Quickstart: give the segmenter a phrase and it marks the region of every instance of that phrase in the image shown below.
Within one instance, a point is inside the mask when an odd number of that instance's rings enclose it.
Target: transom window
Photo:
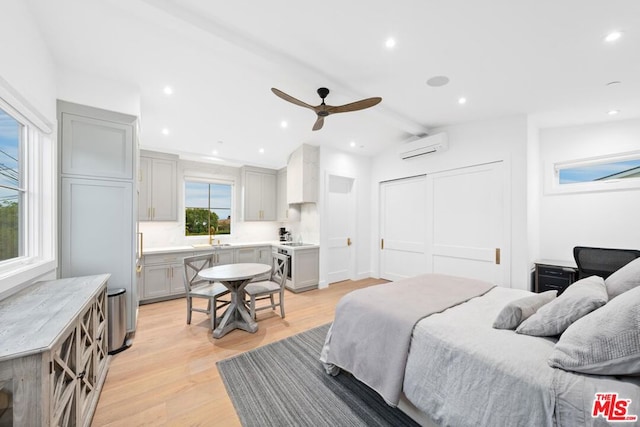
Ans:
[[[185,235],[190,236],[207,235],[211,234],[220,235],[226,235],[231,234],[232,218],[232,194],[233,186],[227,183],[215,182],[193,181],[185,181]]]
[[[22,142],[23,126],[6,112],[0,108],[0,243],[0,262],[23,256],[23,221],[24,197],[25,191],[22,180]]]
[[[635,188],[640,188],[640,152],[632,152],[571,161],[553,163],[553,168],[549,168],[549,177],[554,177],[547,182],[551,185],[546,188],[549,193],[562,193],[619,190]]]

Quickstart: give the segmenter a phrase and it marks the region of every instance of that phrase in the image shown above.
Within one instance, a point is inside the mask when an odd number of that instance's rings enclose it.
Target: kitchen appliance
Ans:
[[[279,230],[279,240],[282,242],[287,240],[286,236],[287,234],[286,228],[284,227],[280,227]]]
[[[285,248],[278,248],[277,252],[280,254],[284,255],[288,258],[288,262],[287,279],[290,281],[292,277],[293,265],[293,259],[292,255],[293,251],[291,249]]]

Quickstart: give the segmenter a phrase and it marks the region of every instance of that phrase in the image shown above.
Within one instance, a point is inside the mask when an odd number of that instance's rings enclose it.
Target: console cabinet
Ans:
[[[4,333],[0,351],[0,398],[10,406],[1,415],[0,424],[15,426],[89,426],[106,376],[110,359],[108,355],[108,338],[107,282],[110,274],[76,277],[36,283],[0,302],[0,324],[13,326]]]

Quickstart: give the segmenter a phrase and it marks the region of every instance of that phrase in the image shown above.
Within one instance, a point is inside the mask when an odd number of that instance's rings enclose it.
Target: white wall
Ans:
[[[54,123],[56,118],[56,94],[55,69],[52,57],[46,46],[44,39],[40,35],[38,28],[29,11],[26,2],[22,0],[7,0],[2,2],[0,17],[0,58],[0,77],[5,81],[38,112],[46,118],[49,122]]]
[[[542,188],[540,203],[540,257],[547,259],[573,260],[573,246],[583,246],[640,249],[640,189],[567,194],[546,194]],[[540,174],[544,180],[554,162],[583,159],[598,156],[640,150],[640,119],[636,119],[597,124],[540,130]]]
[[[39,154],[43,163],[38,172],[43,175],[39,181],[43,194],[34,195],[30,200],[39,200],[42,217],[33,222],[34,226],[45,226],[39,236],[37,259],[31,264],[3,270],[0,274],[0,298],[6,297],[36,280],[55,279],[55,250],[56,244],[55,215],[57,203],[53,184],[56,178],[55,156],[56,93],[54,62],[25,2],[21,0],[8,0],[2,2],[0,17],[0,79],[0,94],[6,102],[18,109],[33,122],[51,127],[50,142]]]
[[[382,181],[438,172],[473,165],[497,161],[504,161],[510,181],[510,194],[505,196],[510,200],[511,240],[509,250],[503,252],[503,262],[510,262],[511,287],[529,290],[530,268],[531,263],[527,241],[527,151],[528,125],[526,116],[515,116],[497,120],[478,122],[433,129],[432,134],[443,131],[447,133],[449,140],[449,150],[409,160],[401,160],[397,154],[400,144],[390,148],[373,158],[372,169],[371,205],[372,219],[372,242],[379,242],[379,186]],[[373,276],[379,276],[379,250],[377,243],[370,246]]]
[[[318,210],[320,211],[319,219],[320,225],[320,288],[328,285],[326,280],[328,268],[326,250],[327,246],[326,233],[322,233],[323,227],[322,214],[324,207],[324,202],[328,175],[334,175],[354,178],[354,187],[356,226],[355,235],[352,239],[355,253],[354,279],[362,279],[372,276],[370,251],[371,245],[371,229],[372,225],[371,218],[371,158],[352,154],[327,147],[322,146],[320,150],[320,186]]]
[[[133,115],[140,118],[140,89],[127,84],[93,76],[90,76],[68,68],[58,68],[58,98],[67,101],[98,108]]]

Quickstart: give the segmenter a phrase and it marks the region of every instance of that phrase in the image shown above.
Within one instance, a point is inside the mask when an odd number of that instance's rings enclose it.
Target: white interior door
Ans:
[[[427,184],[429,205],[427,238],[428,242],[428,262],[432,267],[432,272],[476,278],[498,284],[508,283],[508,244],[510,229],[508,205],[505,201],[505,180],[502,161],[428,175]]]
[[[328,265],[327,276],[327,283],[334,283],[352,278],[354,269],[353,252],[353,241],[355,224],[353,194],[354,179],[335,175],[328,175],[327,180],[326,208],[327,250]]]
[[[426,194],[426,176],[419,176],[380,183],[380,222],[381,226],[380,235],[380,277],[389,280],[396,280],[427,272],[427,267],[425,261],[426,234],[425,217],[427,203]]]

